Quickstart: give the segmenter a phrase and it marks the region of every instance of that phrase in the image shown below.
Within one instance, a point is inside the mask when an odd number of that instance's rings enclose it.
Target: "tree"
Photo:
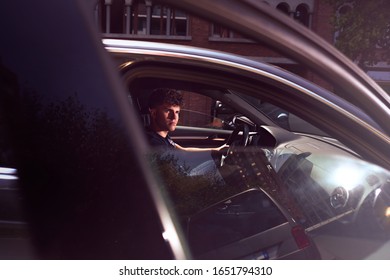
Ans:
[[[390,61],[390,0],[377,0],[373,1],[361,0],[324,0],[335,7],[336,11],[332,21],[335,29],[336,39],[335,46],[342,52],[349,57],[365,70],[367,66],[371,66],[380,61]]]

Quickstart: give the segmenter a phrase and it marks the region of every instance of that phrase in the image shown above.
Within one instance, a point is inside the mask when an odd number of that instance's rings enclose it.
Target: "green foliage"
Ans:
[[[390,61],[390,1],[386,0],[366,1],[368,0],[323,0],[334,7],[336,12],[332,20],[333,25],[337,36],[335,46],[342,52],[355,61],[363,68],[374,64],[380,61]]]

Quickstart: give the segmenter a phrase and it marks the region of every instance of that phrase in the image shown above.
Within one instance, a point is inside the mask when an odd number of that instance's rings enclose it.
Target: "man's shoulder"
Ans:
[[[150,128],[146,128],[145,132],[148,139],[150,145],[153,146],[165,146],[174,147],[175,145],[175,144],[168,135],[166,138],[165,138],[160,135],[151,129]]]
[[[146,136],[148,137],[149,141],[154,140],[158,140],[163,139],[159,134],[149,128],[146,128],[145,131]]]

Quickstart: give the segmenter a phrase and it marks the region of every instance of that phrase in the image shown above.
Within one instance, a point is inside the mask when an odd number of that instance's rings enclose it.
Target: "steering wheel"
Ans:
[[[249,125],[245,123],[239,123],[238,125],[237,123],[235,128],[229,137],[226,143],[229,146],[226,152],[222,154],[221,159],[221,166],[223,166],[226,160],[236,147],[246,147],[249,141]],[[237,141],[237,137],[238,139],[240,135],[241,136],[241,137],[240,141]],[[242,132],[242,135],[239,134]]]

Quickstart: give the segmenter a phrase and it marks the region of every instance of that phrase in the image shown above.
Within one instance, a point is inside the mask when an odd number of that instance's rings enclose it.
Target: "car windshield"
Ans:
[[[293,132],[313,134],[323,136],[327,136],[327,133],[314,126],[308,122],[299,117],[294,114],[275,105],[268,102],[263,102],[257,98],[252,96],[234,92],[239,96],[244,99],[253,106],[270,119],[276,124],[283,128]]]

